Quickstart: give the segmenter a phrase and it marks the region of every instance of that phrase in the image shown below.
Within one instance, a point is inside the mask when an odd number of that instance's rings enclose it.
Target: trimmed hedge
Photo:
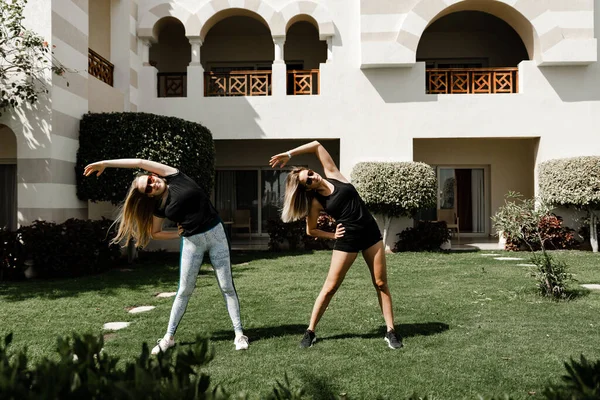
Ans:
[[[173,117],[162,116],[146,113],[90,113],[83,116],[80,125],[79,149],[77,155],[76,173],[78,198],[82,200],[109,201],[114,204],[120,203],[124,198],[133,178],[138,171],[129,169],[111,169],[104,172],[100,177],[93,179],[86,178],[82,175],[84,167],[90,163],[107,159],[134,158],[146,159],[166,164],[179,169],[197,182],[207,193],[211,192],[214,182],[214,165],[215,151],[211,133],[207,128],[200,124]]]
[[[600,208],[600,156],[586,156],[582,157],[569,158],[552,160],[544,162],[539,165],[539,179],[540,197],[546,202],[553,205],[558,205],[584,207]]]
[[[367,206],[372,212],[392,217],[398,217],[402,216],[413,217],[415,213],[421,209],[432,207],[436,205],[436,193],[437,183],[435,171],[431,166],[420,162],[362,162],[355,165],[351,176],[352,182]]]
[[[99,273],[112,267],[121,256],[121,250],[119,244],[108,244],[114,236],[114,230],[109,231],[112,221],[107,219],[97,220],[86,220],[70,219],[61,224],[43,221],[34,221],[31,225],[22,227],[15,231],[0,230],[0,279],[11,280],[23,279],[27,261],[31,261],[38,277],[44,278],[73,277]]]

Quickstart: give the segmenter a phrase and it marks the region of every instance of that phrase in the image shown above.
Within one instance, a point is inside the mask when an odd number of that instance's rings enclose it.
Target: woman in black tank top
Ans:
[[[297,167],[290,172],[286,180],[286,189],[282,217],[283,222],[292,222],[306,217],[307,233],[311,236],[335,240],[334,248],[327,278],[314,305],[309,325],[300,344],[302,348],[311,347],[316,340],[315,328],[331,300],[360,251],[368,266],[387,327],[387,331],[384,338],[390,348],[396,349],[402,347],[401,336],[395,333],[391,294],[387,282],[386,261],[383,243],[377,223],[366,207],[355,188],[340,172],[327,151],[319,142],[315,141],[285,152],[275,155],[270,160],[271,167],[285,166],[293,156],[306,153],[315,153],[322,165],[325,172],[326,178],[307,168]],[[327,232],[317,229],[317,220],[321,212],[325,212],[337,221],[336,233]]]

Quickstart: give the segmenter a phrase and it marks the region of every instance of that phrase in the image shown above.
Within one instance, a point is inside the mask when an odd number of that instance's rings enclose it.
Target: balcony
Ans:
[[[158,85],[157,92],[158,97],[187,97],[187,73],[160,73],[160,71],[157,75],[157,81]]]
[[[93,76],[111,86],[113,86],[114,65],[107,60],[91,49],[88,49],[88,73]]]
[[[514,67],[496,67],[492,68],[431,68],[426,70],[426,94],[485,94],[508,93],[518,93],[518,68]]]
[[[204,75],[204,93],[205,97],[222,97],[245,96],[267,96],[271,95],[272,72],[269,70],[259,70],[257,71],[241,71],[219,72],[206,72]]]
[[[287,72],[288,76],[287,83],[288,87],[287,91],[288,95],[319,95],[319,83],[320,75],[318,69],[313,69],[311,70],[291,70]]]

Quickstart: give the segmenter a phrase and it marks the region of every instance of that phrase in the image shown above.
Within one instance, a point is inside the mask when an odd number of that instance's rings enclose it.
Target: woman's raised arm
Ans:
[[[139,159],[114,159],[112,160],[104,160],[89,164],[84,169],[84,175],[89,176],[96,172],[97,172],[97,176],[101,175],[106,168],[140,168],[160,176],[167,176],[176,173],[177,169],[170,166],[149,160]]]
[[[301,154],[311,153],[315,153],[323,167],[326,177],[336,179],[344,182],[348,182],[343,176],[328,152],[318,141],[313,141],[283,153],[272,156],[269,163],[273,168],[279,165],[282,167],[286,165],[293,156]]]

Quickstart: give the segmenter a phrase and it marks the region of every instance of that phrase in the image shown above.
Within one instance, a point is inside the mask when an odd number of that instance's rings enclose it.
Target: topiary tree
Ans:
[[[597,213],[600,209],[600,156],[587,156],[581,157],[559,159],[547,161],[539,165],[539,180],[540,196],[542,200],[554,206],[571,206],[588,212],[590,231],[590,242],[593,252],[598,252],[597,221],[598,217]]]
[[[419,210],[435,206],[436,202],[436,192],[437,184],[435,171],[431,166],[420,162],[362,162],[355,165],[351,175],[352,182],[370,210],[375,213],[382,214],[384,219],[384,244],[386,242],[390,224],[393,218],[402,216],[411,217]]]
[[[83,178],[83,168],[89,163],[105,159],[134,158],[148,159],[172,166],[187,174],[210,194],[214,181],[214,162],[215,152],[211,132],[200,124],[177,118],[144,113],[90,113],[83,116],[80,125],[80,147],[77,154],[76,174],[78,198],[82,200],[107,201],[117,204],[123,200],[134,176],[137,171],[128,169],[115,169],[94,179]]]
[[[45,39],[23,25],[25,7],[28,0],[0,0],[0,117],[8,108],[13,108],[24,102],[32,104],[36,103],[40,94],[47,92],[45,73],[49,70],[60,76],[64,75],[66,68],[52,58],[52,52]]]

